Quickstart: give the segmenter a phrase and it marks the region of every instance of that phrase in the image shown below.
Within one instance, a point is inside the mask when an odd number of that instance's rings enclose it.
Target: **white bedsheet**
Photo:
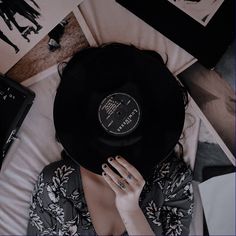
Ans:
[[[53,122],[52,112],[55,90],[58,84],[59,80],[57,73],[53,73],[50,75],[44,77],[45,79],[29,87],[36,93],[36,98],[32,107],[22,125],[21,129],[19,130],[18,137],[13,144],[3,163],[2,169],[0,173],[0,235],[25,235],[28,215],[28,211],[30,196],[32,190],[33,184],[36,180],[37,176],[44,166],[60,158],[60,147],[55,140],[55,134]]]
[[[181,72],[196,61],[194,57],[150,26],[113,0],[85,0],[80,6],[80,10],[93,35],[96,44],[99,44],[113,42],[118,42],[135,45],[135,47],[153,50],[157,51],[167,63],[167,66],[172,73],[176,75]]]

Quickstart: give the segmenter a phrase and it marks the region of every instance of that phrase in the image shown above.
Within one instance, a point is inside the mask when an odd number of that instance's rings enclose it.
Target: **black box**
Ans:
[[[35,96],[34,92],[23,86],[19,83],[8,78],[4,76],[0,75],[0,167],[5,156],[15,138],[18,131],[21,125],[29,110],[33,103]]]

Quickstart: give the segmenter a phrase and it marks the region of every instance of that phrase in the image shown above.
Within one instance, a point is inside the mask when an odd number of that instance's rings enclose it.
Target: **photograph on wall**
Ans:
[[[65,1],[61,0],[52,0],[48,1],[44,0],[0,0],[0,50],[1,58],[5,58],[0,62],[0,72],[4,74],[21,58],[41,40],[46,35],[77,6],[83,1],[81,0],[69,0]]]
[[[171,3],[187,14],[195,20],[204,26],[206,26],[217,11],[224,1],[225,0],[167,0]]]

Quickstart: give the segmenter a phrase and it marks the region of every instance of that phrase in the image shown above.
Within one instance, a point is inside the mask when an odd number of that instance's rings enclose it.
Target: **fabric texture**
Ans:
[[[83,190],[79,165],[75,164],[71,159],[64,159],[46,166],[40,174],[34,188],[29,214],[28,235],[97,235],[92,223],[86,202],[85,196]],[[175,156],[172,156],[161,164],[156,166],[153,175],[147,180],[139,199],[140,206],[146,218],[156,235],[188,235],[190,222],[191,222],[193,205],[192,174],[191,169],[187,166],[183,160]],[[122,235],[129,235],[126,231]]]

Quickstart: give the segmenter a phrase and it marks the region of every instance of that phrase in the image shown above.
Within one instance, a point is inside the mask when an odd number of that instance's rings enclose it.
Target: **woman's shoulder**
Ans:
[[[79,167],[75,162],[68,158],[66,159],[62,159],[58,161],[51,163],[44,167],[40,174],[41,175],[43,176],[44,180],[44,181],[49,182],[56,178],[60,179],[64,179],[68,180],[71,176],[76,175],[77,172]]]
[[[146,193],[142,206],[144,210],[144,213],[151,225],[156,235],[188,235],[188,229],[191,218],[193,203],[192,176],[192,172],[189,166],[185,163],[183,159],[175,155],[171,155],[166,160],[159,164],[155,167],[153,176],[149,180],[145,186],[147,191],[143,191]]]
[[[59,200],[59,196],[58,193],[60,193],[64,196],[70,195],[78,188],[79,184],[79,179],[78,170],[79,166],[76,163],[69,159],[61,159],[63,160],[56,161],[45,166],[39,175],[36,182],[34,186],[33,196],[36,196],[38,194],[44,194],[44,202],[46,205]]]
[[[192,181],[192,172],[191,167],[187,165],[183,159],[175,155],[172,155],[163,162],[157,165],[154,170],[153,174],[149,180],[152,184],[157,185],[162,189],[162,190],[167,188],[169,186],[174,184],[175,187],[179,187],[181,185],[188,183]]]

